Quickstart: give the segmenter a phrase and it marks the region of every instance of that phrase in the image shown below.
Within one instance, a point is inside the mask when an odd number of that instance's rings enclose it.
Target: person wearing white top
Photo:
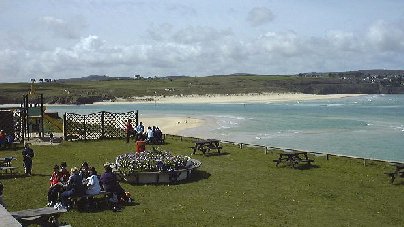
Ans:
[[[94,167],[91,167],[89,171],[90,175],[90,177],[86,178],[87,186],[86,194],[89,195],[95,195],[100,193],[101,189],[101,188],[98,176],[97,177],[97,173]]]

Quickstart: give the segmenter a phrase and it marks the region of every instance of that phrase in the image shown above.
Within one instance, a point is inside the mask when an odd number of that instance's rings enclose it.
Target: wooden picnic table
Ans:
[[[23,210],[15,212],[11,212],[11,215],[16,219],[24,226],[26,226],[34,224],[42,226],[59,226],[59,222],[58,218],[59,218],[61,214],[67,212],[67,210],[65,209],[56,209],[52,207],[45,207],[43,208],[31,209]]]
[[[394,163],[389,163],[395,167],[395,171],[393,172],[388,172],[384,174],[388,175],[390,178],[391,176],[390,183],[394,183],[394,180],[398,177],[404,177],[404,164],[402,163],[398,163],[392,162]]]
[[[14,172],[12,171],[18,167],[13,167],[12,165],[12,161],[17,159],[14,157],[4,157],[0,158],[0,171],[5,171],[5,173],[8,173],[9,170],[11,174],[12,173]]]
[[[299,164],[303,163],[309,165],[315,160],[309,159],[307,152],[302,151],[290,150],[279,154],[279,158],[272,161],[276,162],[276,164],[277,168],[280,163],[284,163],[294,168]]]
[[[15,227],[20,227],[22,226],[4,207],[0,204],[0,226]]]
[[[13,163],[10,163],[14,160],[16,160],[16,158],[14,157],[3,157],[1,158],[0,159],[0,166],[5,166],[9,167],[13,166],[11,164]]]
[[[201,151],[204,155],[212,149],[216,149],[219,154],[222,148],[220,145],[220,140],[214,139],[207,139],[205,140],[199,140],[195,141],[195,145],[193,147],[189,147],[193,149],[193,155],[194,153],[195,155],[196,151]]]

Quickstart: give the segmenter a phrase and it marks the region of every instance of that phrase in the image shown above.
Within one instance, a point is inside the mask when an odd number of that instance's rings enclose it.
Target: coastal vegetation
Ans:
[[[242,150],[238,145],[223,143],[222,155],[205,156],[197,154],[191,157],[202,161],[201,167],[193,173],[191,178],[179,183],[169,184],[135,185],[122,182],[123,189],[130,192],[135,201],[134,205],[127,206],[120,212],[114,213],[110,210],[103,209],[88,213],[74,209],[62,215],[60,220],[68,223],[73,226],[237,226],[404,226],[404,219],[402,215],[404,200],[402,195],[404,191],[402,179],[398,179],[394,184],[390,184],[388,177],[383,173],[393,170],[392,166],[384,162],[368,161],[364,164],[363,160],[331,156],[328,161],[325,156],[311,156],[315,160],[313,168],[302,168],[295,169],[285,166],[276,167],[272,160],[278,158],[278,150],[270,151],[266,155],[263,148],[244,146]],[[78,166],[85,160],[102,174],[102,167],[105,162],[113,162],[117,156],[134,150],[133,142],[128,144],[121,140],[101,140],[103,141],[64,142],[57,146],[32,146],[36,154],[34,160],[32,177],[0,175],[1,181],[5,185],[4,198],[10,212],[14,211],[45,206],[49,179],[53,165],[66,160],[69,168]],[[192,151],[189,147],[195,139],[167,136],[165,145],[159,145],[160,149],[169,151],[176,155],[190,155]],[[18,158],[13,164],[21,169],[22,161],[20,151],[7,151],[7,155],[2,151],[1,156],[14,156]],[[148,145],[147,149],[153,148]]]
[[[221,75],[205,77],[178,77],[132,78],[92,77],[78,79],[60,80],[49,82],[35,83],[34,86],[36,92],[44,94],[45,103],[54,104],[87,104],[99,101],[108,100],[116,100],[121,98],[130,100],[133,97],[143,97],[147,100],[152,101],[155,97],[162,96],[172,96],[195,95],[218,94],[277,93],[284,93],[288,92],[314,94],[368,94],[391,93],[404,93],[404,87],[401,81],[401,75],[389,76],[371,76],[363,74],[358,74],[329,74],[325,75],[311,74],[301,74],[292,76],[250,75],[241,75],[237,74],[229,75]],[[22,95],[30,91],[30,83],[6,83],[0,85],[0,104],[21,103]]]

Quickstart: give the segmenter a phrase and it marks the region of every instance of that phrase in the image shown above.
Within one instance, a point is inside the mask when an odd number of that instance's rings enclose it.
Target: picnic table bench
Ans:
[[[12,172],[13,174],[13,170],[14,170],[18,167],[13,167],[12,165],[12,161],[17,159],[14,157],[2,157],[4,158],[0,158],[0,171],[5,171],[5,173],[8,173],[9,170],[11,174]]]
[[[93,195],[83,194],[85,195],[76,195],[69,197],[69,199],[72,204],[72,205],[77,207],[78,202],[81,200],[83,200],[87,202],[90,200],[94,200],[92,201],[96,203],[94,204],[97,206],[100,204],[94,199],[100,199],[106,203],[108,202],[108,198],[113,194],[111,192],[101,191],[100,192],[100,193]]]
[[[205,140],[199,140],[195,141],[195,145],[190,147],[191,148],[193,149],[193,154],[197,153],[196,152],[196,151],[200,151],[204,154],[208,153],[208,152],[213,149],[218,151],[217,152],[220,154],[222,148],[220,145],[220,140],[214,139],[209,139]]]
[[[3,157],[1,158],[0,159],[0,166],[5,166],[10,167],[12,166],[11,163],[14,159],[15,160],[17,159],[14,157]]]
[[[15,227],[21,227],[22,225],[7,211],[5,207],[0,204],[0,226]]]
[[[394,183],[395,179],[398,177],[404,177],[404,164],[402,163],[391,163],[394,167],[395,165],[395,171],[393,172],[386,172],[385,174],[389,176],[391,179],[390,178],[390,183]]]
[[[60,224],[58,219],[62,213],[64,213],[68,211],[65,209],[55,209],[52,207],[43,207],[45,208],[30,209],[13,212],[10,213],[13,217],[19,221],[23,226],[28,226],[33,224],[41,226],[60,226]]]
[[[312,165],[310,164],[315,161],[309,158],[307,152],[292,150],[287,149],[285,152],[279,154],[279,158],[272,161],[277,163],[276,164],[277,168],[280,163],[284,163],[294,168],[299,164],[303,163],[305,164]]]

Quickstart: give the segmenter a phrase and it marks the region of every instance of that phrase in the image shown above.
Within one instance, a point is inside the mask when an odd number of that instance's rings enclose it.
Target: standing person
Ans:
[[[51,131],[49,135],[50,141],[50,143],[53,144],[54,136],[54,135]]]
[[[0,149],[3,144],[5,148],[6,145],[6,132],[5,134],[4,130],[0,130]]]
[[[131,123],[133,121],[130,119],[128,119],[126,123],[126,142],[129,143],[130,136],[133,135],[134,135],[134,129]]]
[[[25,170],[25,174],[27,175],[31,175],[32,173],[32,158],[34,157],[34,153],[33,149],[30,148],[29,143],[26,143],[24,148],[22,152],[23,158],[23,163]]]

